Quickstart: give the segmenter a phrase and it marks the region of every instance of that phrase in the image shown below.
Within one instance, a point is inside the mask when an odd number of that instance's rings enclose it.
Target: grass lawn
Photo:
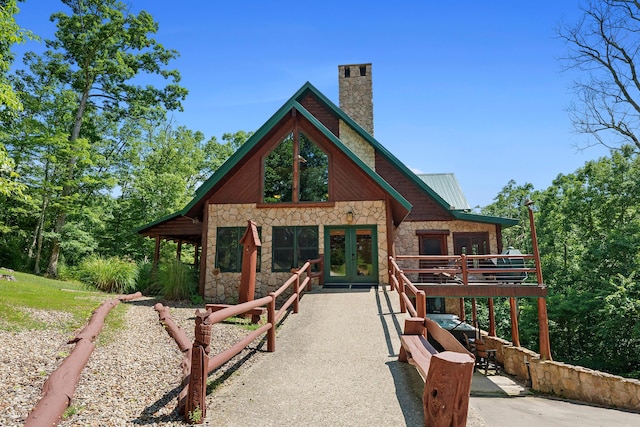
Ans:
[[[81,284],[49,279],[35,275],[17,272],[10,272],[0,269],[0,273],[13,275],[17,281],[0,280],[0,330],[13,331],[33,330],[54,328],[66,332],[72,332],[84,326],[95,308],[105,301],[113,297],[109,294],[88,289]],[[117,329],[122,326],[126,307],[122,303],[107,316],[105,333],[109,330]],[[62,316],[55,316],[59,319],[63,318],[63,322],[47,322],[47,313],[51,311],[66,314]]]

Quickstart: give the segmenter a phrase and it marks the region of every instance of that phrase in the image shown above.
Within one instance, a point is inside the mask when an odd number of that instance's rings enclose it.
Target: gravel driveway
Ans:
[[[127,303],[126,329],[118,333],[117,338],[108,343],[97,346],[82,374],[69,412],[74,412],[57,425],[62,426],[122,426],[131,425],[162,426],[185,425],[180,414],[175,411],[181,376],[180,364],[182,357],[177,346],[160,324],[153,306],[158,300],[144,297]],[[70,337],[54,330],[40,330],[28,332],[0,332],[0,426],[20,426],[39,399],[43,383],[51,372],[57,368],[74,346],[65,343]],[[217,324],[212,335],[211,353],[216,354],[249,333],[240,326],[225,324]],[[257,341],[212,375],[210,379],[231,374],[242,360],[243,367],[250,364],[262,353]],[[169,303],[173,319],[193,340],[194,308],[175,308]],[[57,313],[47,313],[47,317],[55,320]]]

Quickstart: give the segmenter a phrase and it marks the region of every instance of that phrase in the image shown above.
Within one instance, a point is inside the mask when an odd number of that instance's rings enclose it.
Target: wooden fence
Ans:
[[[323,257],[317,259],[307,261],[301,268],[292,270],[292,275],[279,289],[262,298],[236,305],[231,305],[214,312],[210,310],[202,312],[196,311],[195,341],[188,349],[184,344],[186,336],[170,319],[167,310],[158,303],[156,309],[169,334],[173,337],[183,353],[183,386],[187,386],[180,392],[179,405],[183,411],[186,420],[192,423],[202,423],[206,415],[206,386],[208,374],[223,365],[262,335],[266,333],[267,351],[272,352],[276,350],[276,326],[291,307],[293,312],[298,314],[300,297],[305,290],[311,290],[311,280],[317,276],[322,284]],[[212,326],[228,318],[249,313],[266,306],[267,322],[219,354],[210,357],[209,350]],[[291,289],[291,295],[276,310],[276,300]],[[312,269],[317,265],[317,270]]]

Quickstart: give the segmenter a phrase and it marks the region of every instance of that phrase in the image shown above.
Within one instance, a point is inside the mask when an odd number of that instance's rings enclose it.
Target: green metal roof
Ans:
[[[451,210],[469,210],[471,209],[461,188],[454,174],[452,173],[435,173],[433,174],[417,174],[417,176],[444,199],[448,203]]]
[[[308,81],[297,93],[304,94],[308,91],[312,92],[323,102],[342,120],[370,144],[373,146],[376,151],[396,168],[402,174],[430,197],[443,208],[448,211],[457,219],[478,222],[497,224],[507,226],[512,226],[518,224],[517,220],[469,213],[457,210],[452,210],[449,203],[398,159],[371,135],[366,131],[330,100],[312,85]]]
[[[368,175],[377,183],[400,205],[405,209],[410,210],[412,206],[401,194],[381,177],[349,149],[329,130],[299,103],[307,94],[311,93],[331,110],[339,119],[343,121],[373,147],[375,151],[388,161],[402,174],[457,219],[471,221],[499,224],[510,226],[517,224],[517,220],[474,214],[462,211],[444,197],[436,191],[426,182],[419,177],[400,161],[371,135],[309,82],[307,82],[262,125],[240,148],[196,190],[195,196],[182,210],[140,227],[138,231],[142,230],[179,216],[193,217],[195,213],[194,209],[201,203],[204,196],[229,172],[236,166],[239,161],[253,149],[266,134],[293,109],[299,112],[315,126]]]
[[[406,216],[413,206],[401,194],[367,165],[349,149],[329,130],[298,102],[311,90],[319,99],[326,101],[325,97],[307,81],[280,109],[279,109],[218,169],[196,190],[195,196],[182,210],[145,225],[137,229],[138,232],[171,219],[181,216],[193,217],[195,213],[194,209],[201,203],[204,196],[228,173],[236,166],[238,162],[254,148],[265,135],[293,109],[299,112],[330,140],[379,185],[401,206],[407,211]],[[330,105],[330,109],[336,109],[335,105]]]

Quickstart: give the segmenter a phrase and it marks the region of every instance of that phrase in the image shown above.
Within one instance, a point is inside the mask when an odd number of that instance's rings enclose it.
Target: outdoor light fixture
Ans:
[[[350,207],[346,213],[347,221],[350,225],[353,221],[353,216],[354,216],[353,212]]]

